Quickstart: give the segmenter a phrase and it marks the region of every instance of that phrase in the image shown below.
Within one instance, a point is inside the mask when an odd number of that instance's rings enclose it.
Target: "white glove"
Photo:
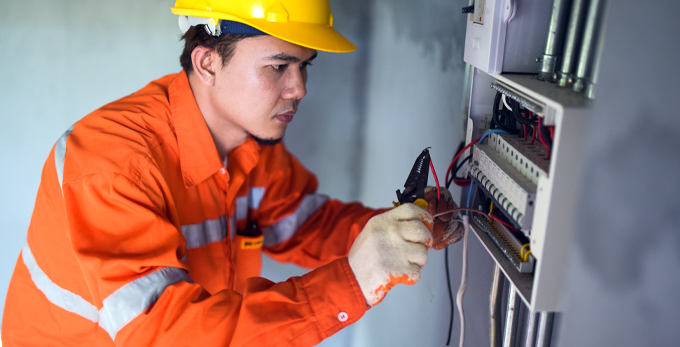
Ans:
[[[427,260],[427,250],[432,246],[432,235],[425,223],[433,224],[433,218],[426,210],[412,204],[404,204],[385,213],[372,217],[368,222],[353,244],[348,256],[349,263],[356,277],[368,305],[373,306],[378,304],[393,286],[400,283],[415,284],[420,278],[420,272]]]

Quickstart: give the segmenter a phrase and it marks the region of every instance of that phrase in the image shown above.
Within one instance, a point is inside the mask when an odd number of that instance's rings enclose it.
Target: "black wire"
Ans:
[[[462,167],[466,162],[471,160],[473,155],[471,154],[470,154],[456,167],[453,173],[455,175]],[[456,177],[455,178],[460,179],[464,179],[466,178],[460,177]]]
[[[445,247],[445,259],[446,277],[447,281],[448,291],[450,302],[450,321],[447,341],[445,346],[449,346],[451,338],[452,328],[454,321],[454,304],[451,285],[450,277],[449,272],[448,249],[450,247]]]
[[[512,114],[515,120],[521,124],[530,125],[537,125],[537,119],[533,121],[529,119],[524,118],[521,114],[520,110],[520,106],[519,103],[515,102],[515,104],[513,108]]]
[[[448,189],[451,184],[454,180],[455,179],[460,179],[458,180],[467,179],[463,177],[457,177],[456,174],[462,167],[466,162],[471,160],[472,158],[472,154],[471,154],[462,161],[461,161],[459,165],[452,171],[451,176],[447,182],[446,183],[446,188]]]
[[[539,130],[541,132],[543,139],[550,149],[552,149],[553,142],[550,136],[550,133],[546,127],[542,125]]]
[[[492,114],[492,125],[494,124],[499,128],[511,134],[519,135],[520,129],[505,124],[511,121],[514,123],[514,116],[504,113],[506,112],[510,113],[510,111],[502,110],[501,113],[503,113],[503,121],[500,120],[499,108],[502,96],[502,93],[498,92],[497,93],[494,99]]]

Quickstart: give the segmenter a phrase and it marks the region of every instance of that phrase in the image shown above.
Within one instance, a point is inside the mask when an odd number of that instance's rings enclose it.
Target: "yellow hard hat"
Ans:
[[[330,7],[329,0],[177,0],[172,10],[175,15],[212,19],[216,25],[220,20],[224,20],[242,23],[255,28],[267,34],[298,45],[318,50],[332,52],[350,52],[356,50],[356,46],[333,28],[333,18]]]

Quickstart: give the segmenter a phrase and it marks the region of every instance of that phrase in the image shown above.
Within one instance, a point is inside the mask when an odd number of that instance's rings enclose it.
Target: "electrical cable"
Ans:
[[[461,169],[466,162],[471,160],[473,155],[469,155],[452,171],[452,175],[451,179],[447,182],[446,183],[446,188],[448,189],[451,184],[455,181],[457,185],[462,186],[466,186],[470,184],[470,179],[466,179],[461,177],[456,176],[457,172]]]
[[[461,151],[457,153],[448,168],[446,174],[445,179],[446,183],[449,179],[449,175],[453,167],[462,153],[463,153],[469,148],[475,144],[480,141],[479,137],[478,139],[471,141],[470,144],[466,145]]]
[[[535,125],[537,124],[537,120],[532,118],[534,118],[532,113],[530,113],[530,118],[528,119],[524,118],[520,110],[519,103],[515,103],[515,106],[513,111],[512,109],[512,114],[514,119],[519,123],[523,125]]]
[[[449,270],[448,251],[449,247],[445,247],[445,260],[446,276],[450,306],[450,318],[448,334],[446,345],[448,347],[450,344],[452,329],[454,322],[454,310],[455,312],[454,302],[451,285]]]
[[[490,213],[489,216],[493,219],[497,221],[505,226],[515,233],[519,233],[519,231],[514,227],[510,224],[500,219],[497,215],[493,214]]]
[[[527,243],[522,246],[520,250],[520,255],[523,261],[525,262],[527,261],[528,253],[525,257],[525,249],[528,247],[530,247],[530,243]],[[528,250],[529,253],[532,251]]]
[[[504,94],[502,94],[502,101],[504,105],[508,110],[513,111],[513,109],[509,106],[507,101],[506,99],[506,95]]]
[[[544,137],[543,139],[543,134],[542,129],[540,116],[539,118],[537,128],[539,142],[545,147],[547,154],[546,159],[550,159],[550,148],[545,141]]]
[[[464,347],[465,335],[465,320],[463,304],[463,298],[467,285],[468,238],[470,230],[469,217],[469,210],[463,217],[464,228],[463,247],[463,256],[461,276],[461,283],[457,293],[456,303],[457,303],[460,319],[460,334],[459,347]],[[469,208],[473,189],[474,189],[474,181],[469,188],[468,197],[466,204],[467,208]]]
[[[432,218],[436,218],[446,214],[452,213],[460,211],[475,212],[483,215],[488,218],[486,219],[491,219],[491,217],[486,213],[480,210],[472,208],[454,208],[456,209],[447,210],[442,212],[436,213]]]
[[[462,265],[461,284],[458,291],[456,301],[458,307],[460,319],[460,336],[459,347],[464,347],[465,335],[465,319],[463,305],[463,297],[466,290],[467,284],[467,272],[468,250],[468,241],[470,224],[469,223],[469,216],[464,214],[463,218],[465,233],[464,231],[463,244],[463,260]]]
[[[486,136],[487,136],[492,133],[504,133],[508,134],[508,132],[501,130],[489,130],[479,138],[479,142],[482,142]]]
[[[507,133],[505,134],[509,133],[503,130],[489,130],[479,138],[470,142],[469,144],[465,146],[462,150],[458,152],[452,161],[447,170],[445,178],[445,182],[449,182],[449,174],[450,174],[453,167],[462,153],[463,153],[469,148],[475,144],[482,141],[485,137],[492,133]],[[454,178],[454,182],[456,182],[455,180]]]
[[[441,191],[440,186],[437,175],[435,170],[431,158],[430,160],[430,168],[433,174],[434,179],[436,184],[437,194],[437,200],[440,201],[441,199]]]
[[[501,100],[503,94],[498,91],[494,100],[492,111],[492,122],[501,129],[511,134],[519,134],[520,129],[512,128],[508,125],[504,124],[506,122],[501,122],[499,115],[499,108]],[[503,114],[506,121],[513,120]],[[513,115],[510,113],[511,117]],[[514,115],[512,118],[514,119]]]

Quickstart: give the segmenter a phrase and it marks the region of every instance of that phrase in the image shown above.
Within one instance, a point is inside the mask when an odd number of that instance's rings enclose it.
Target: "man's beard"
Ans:
[[[273,146],[279,143],[283,140],[283,136],[279,138],[273,139],[275,138],[266,139],[258,137],[252,134],[248,133],[248,135],[256,141],[259,145],[266,146]]]

